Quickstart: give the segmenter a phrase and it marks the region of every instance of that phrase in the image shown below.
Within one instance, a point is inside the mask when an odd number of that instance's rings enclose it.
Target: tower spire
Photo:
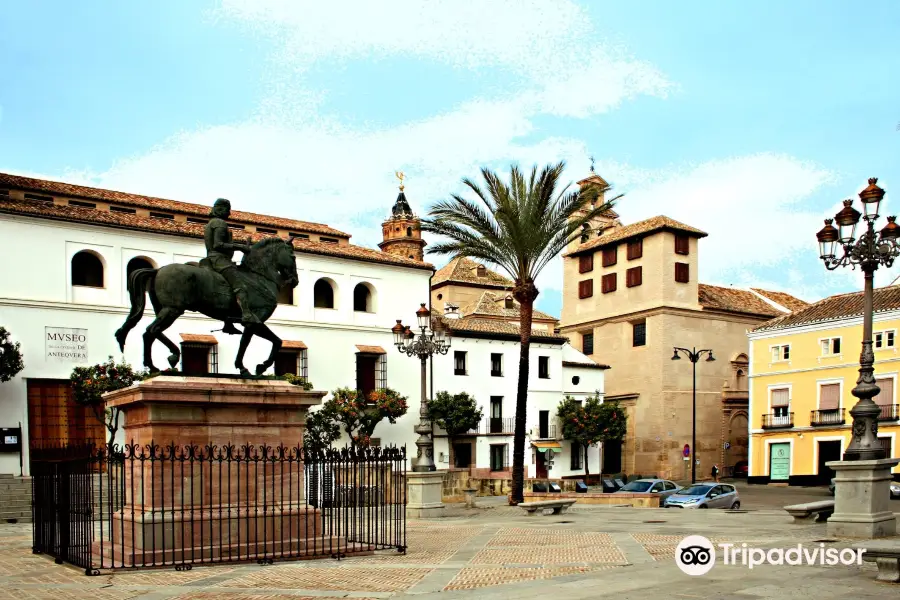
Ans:
[[[383,241],[379,244],[379,248],[386,253],[418,261],[423,261],[425,241],[421,239],[421,221],[413,212],[405,196],[405,185],[406,175],[401,171],[395,171],[395,175],[399,182],[399,193],[391,210],[391,214],[383,224]]]

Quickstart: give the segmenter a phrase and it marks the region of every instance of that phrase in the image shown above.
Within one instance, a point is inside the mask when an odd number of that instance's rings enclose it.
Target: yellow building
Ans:
[[[775,319],[750,330],[749,383],[750,434],[749,451],[750,483],[788,483],[792,485],[827,484],[834,473],[824,465],[828,461],[839,460],[850,442],[852,418],[849,412],[858,400],[850,393],[857,381],[862,338],[862,292],[829,297],[806,308]],[[882,392],[874,399],[882,409],[878,433],[890,457],[900,457],[897,446],[900,430],[897,391],[900,362],[898,331],[900,327],[900,285],[875,290],[874,340],[875,378]],[[900,480],[900,469],[894,469],[894,478]]]

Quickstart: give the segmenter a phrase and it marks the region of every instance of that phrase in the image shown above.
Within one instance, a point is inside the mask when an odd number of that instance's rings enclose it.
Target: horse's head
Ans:
[[[294,289],[299,282],[293,245],[289,242],[277,237],[263,239],[252,245],[250,253],[245,256],[242,265],[261,276],[278,284],[279,288],[286,286]]]

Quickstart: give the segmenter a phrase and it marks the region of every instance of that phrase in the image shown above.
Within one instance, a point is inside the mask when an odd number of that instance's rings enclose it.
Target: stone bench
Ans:
[[[552,514],[560,514],[566,512],[564,511],[577,501],[575,500],[566,500],[562,499],[558,500],[550,500],[524,503],[520,503],[518,506],[527,512],[529,516],[534,515],[538,510],[543,514],[545,509],[552,509]]]
[[[804,522],[814,515],[816,516],[816,522],[824,522],[833,514],[835,503],[833,500],[827,500],[787,506],[783,507],[794,519],[794,523],[800,523]]]
[[[856,545],[866,550],[863,555],[863,560],[867,562],[875,562],[878,568],[878,572],[877,579],[881,581],[894,582],[900,582],[900,540],[870,540]]]

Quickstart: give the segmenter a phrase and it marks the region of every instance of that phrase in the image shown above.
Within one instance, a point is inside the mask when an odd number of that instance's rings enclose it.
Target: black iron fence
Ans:
[[[793,427],[794,420],[793,422],[794,412],[788,413],[771,413],[762,415],[762,429],[788,428]]]
[[[877,420],[883,421],[887,421],[900,420],[900,405],[894,404],[887,404],[883,405],[880,405],[881,412]]]
[[[810,425],[814,426],[833,425],[841,425],[845,423],[844,410],[846,409],[841,408],[839,409],[833,409],[813,410],[810,414]]]
[[[315,452],[300,447],[160,445],[148,444],[112,448],[85,446],[30,450],[33,491],[33,551],[84,568],[89,575],[106,569],[173,566],[181,571],[197,564],[255,561],[263,564],[279,560],[371,554],[378,550],[406,551],[406,525],[405,448],[348,448]]]

